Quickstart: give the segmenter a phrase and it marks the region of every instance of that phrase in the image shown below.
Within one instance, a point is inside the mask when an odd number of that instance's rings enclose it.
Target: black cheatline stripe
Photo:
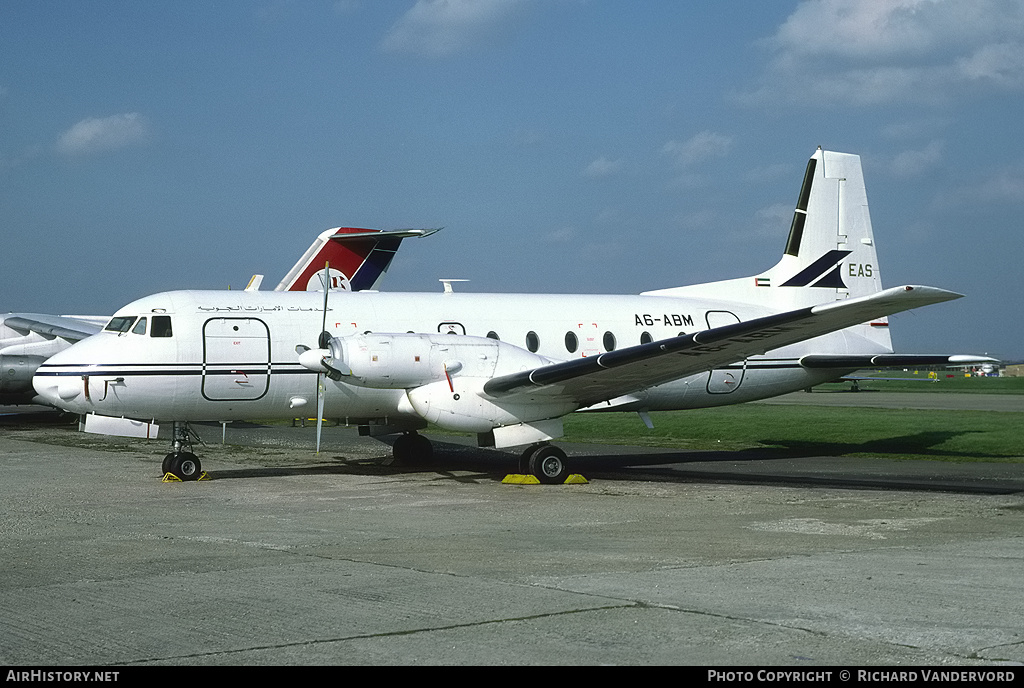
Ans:
[[[301,366],[288,369],[267,368],[265,365],[257,368],[216,364],[218,368],[212,369],[208,367],[204,370],[199,366],[187,368],[156,367],[152,365],[141,366],[149,369],[122,369],[111,367],[99,370],[94,366],[82,366],[76,369],[69,365],[53,367],[73,368],[69,370],[37,370],[35,375],[42,377],[70,377],[87,375],[94,376],[144,377],[149,376],[185,376],[208,375],[227,375],[241,373],[257,375],[279,375],[318,374]]]

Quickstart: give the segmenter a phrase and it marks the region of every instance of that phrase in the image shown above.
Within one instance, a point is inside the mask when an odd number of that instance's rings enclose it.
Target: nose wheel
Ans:
[[[165,456],[162,463],[162,475],[169,474],[182,481],[196,481],[203,475],[200,459],[192,452],[192,439],[203,441],[193,432],[186,422],[172,422],[172,452]]]
[[[193,452],[187,452],[173,453],[166,454],[162,464],[162,471],[164,475],[170,474],[183,481],[191,481],[198,480],[202,474],[201,463],[199,458]]]

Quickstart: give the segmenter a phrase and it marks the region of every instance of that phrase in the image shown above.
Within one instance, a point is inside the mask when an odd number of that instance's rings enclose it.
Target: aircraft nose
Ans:
[[[47,376],[41,376],[37,374],[33,378],[33,385],[38,395],[54,406],[63,407],[65,403],[73,401],[83,394],[86,382],[82,376],[53,377]]]
[[[58,375],[59,366],[69,363],[66,354],[67,350],[51,357],[38,368],[32,380],[33,388],[44,403],[69,411],[76,411],[75,403],[88,396],[87,388],[88,382],[87,378],[77,374],[73,375]]]

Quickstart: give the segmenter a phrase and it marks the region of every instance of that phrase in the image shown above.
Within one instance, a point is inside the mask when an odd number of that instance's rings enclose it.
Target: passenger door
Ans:
[[[212,318],[203,325],[204,355],[202,375],[202,394],[207,400],[220,401],[255,400],[265,395],[268,389],[270,372],[270,347],[269,328],[263,321],[255,318]]]
[[[707,392],[713,394],[726,394],[735,391],[742,383],[745,371],[746,360],[739,363],[710,371],[707,383]],[[707,311],[706,320],[709,329],[723,326],[740,322],[739,318],[733,313],[728,311]]]

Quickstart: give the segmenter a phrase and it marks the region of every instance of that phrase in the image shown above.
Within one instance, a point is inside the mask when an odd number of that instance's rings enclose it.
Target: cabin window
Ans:
[[[132,333],[140,335],[145,335],[147,326],[147,317],[140,317],[136,324],[132,329]]]
[[[540,346],[539,337],[534,331],[529,331],[526,336],[526,341],[527,349],[531,352],[537,352]]]
[[[135,316],[114,316],[109,322],[103,330],[108,331],[122,333],[127,332],[135,321]]]
[[[641,334],[640,341],[641,344],[650,344],[653,340],[652,335],[646,331]]]
[[[152,325],[150,335],[152,337],[171,337],[172,333],[171,320],[170,316],[152,316]]]
[[[614,351],[616,347],[616,339],[613,333],[606,331],[603,336],[603,344],[605,351]]]
[[[578,347],[578,340],[576,335],[572,331],[568,331],[565,336],[565,347],[569,353],[575,353]]]

